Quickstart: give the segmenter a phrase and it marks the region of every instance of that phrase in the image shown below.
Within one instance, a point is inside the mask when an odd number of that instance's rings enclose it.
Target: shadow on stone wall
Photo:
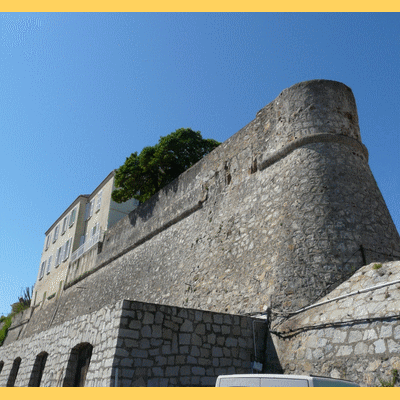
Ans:
[[[282,374],[284,371],[281,364],[270,332],[269,331],[266,333],[265,350],[265,361],[263,373],[267,373]]]

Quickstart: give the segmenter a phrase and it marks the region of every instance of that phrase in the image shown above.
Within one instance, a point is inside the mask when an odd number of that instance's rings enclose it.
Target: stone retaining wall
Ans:
[[[115,385],[122,386],[214,386],[218,375],[233,373],[251,373],[252,362],[255,358],[252,319],[248,317],[235,316],[204,311],[125,301],[124,303],[112,378]],[[263,362],[266,325],[257,325],[255,329],[258,351]]]
[[[81,343],[90,343],[93,347],[93,352],[86,380],[86,386],[110,386],[110,373],[114,357],[121,314],[121,302],[112,306],[108,306],[96,312],[78,317],[25,339],[21,339],[10,344],[0,347],[0,361],[5,362],[0,375],[0,386],[6,386],[13,362],[16,358],[21,357],[21,362],[14,386],[28,386],[37,356],[45,351],[48,355],[42,379],[41,386],[63,386],[67,366],[72,348]]]
[[[312,374],[348,379],[359,383],[364,386],[380,386],[380,380],[390,380],[392,369],[400,370],[400,262],[373,263],[362,268],[348,281],[340,286],[321,301],[345,295],[395,281],[395,283],[381,288],[360,293],[313,308],[289,319],[281,325],[273,324],[271,329],[275,330],[274,341],[285,373]],[[276,316],[275,323],[279,320]]]
[[[11,372],[14,360],[22,358],[14,386],[31,386],[36,357],[44,353],[48,354],[40,386],[72,386],[74,372],[70,362],[74,349],[84,344],[94,346],[84,386],[214,386],[218,375],[230,373],[251,373],[253,361],[264,362],[266,329],[265,322],[259,323],[248,317],[214,313],[204,311],[134,302],[125,300],[97,311],[74,319],[0,348],[0,386],[6,386]]]

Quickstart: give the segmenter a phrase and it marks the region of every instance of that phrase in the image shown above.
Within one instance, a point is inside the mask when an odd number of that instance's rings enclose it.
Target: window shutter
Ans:
[[[58,248],[57,251],[56,261],[55,265],[56,267],[60,264],[60,260],[61,256],[62,246]]]
[[[47,263],[47,268],[46,273],[49,274],[51,269],[52,256],[50,256]]]
[[[45,249],[46,251],[49,247],[50,242],[51,234],[49,234],[46,239]]]
[[[58,236],[59,226],[58,224],[55,229],[54,234],[53,243],[57,240]]]
[[[43,278],[45,266],[46,262],[44,262],[46,261],[42,262],[39,275],[39,280]]]
[[[93,215],[94,207],[94,199],[92,199],[90,203],[89,217],[91,217]]]
[[[90,201],[90,202],[86,204],[85,215],[85,220],[89,219],[92,216],[93,212],[93,201],[95,200]]]
[[[66,230],[67,226],[67,222],[68,216],[67,216],[63,219],[62,230],[61,234],[64,234]]]
[[[69,222],[69,223],[70,228],[73,224],[75,220],[76,212],[76,206],[72,211],[70,215]]]
[[[63,261],[65,261],[68,257],[69,256],[70,244],[71,239],[70,239],[65,243],[64,248],[63,257]]]
[[[64,259],[64,255],[65,245],[64,243],[61,247],[60,258],[59,262],[61,265],[61,261],[62,263]]]
[[[97,197],[96,212],[100,210],[102,198],[102,190],[98,193]]]

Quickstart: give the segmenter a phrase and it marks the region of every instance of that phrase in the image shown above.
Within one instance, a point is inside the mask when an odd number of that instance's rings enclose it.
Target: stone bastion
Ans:
[[[261,312],[270,307],[284,311],[292,311],[311,304],[331,291],[362,266],[376,260],[389,261],[400,257],[400,238],[368,165],[368,152],[361,142],[355,100],[351,90],[343,84],[333,81],[315,80],[297,84],[285,90],[273,101],[257,113],[255,119],[104,234],[104,240],[86,265],[71,264],[64,293],[35,317],[57,324],[123,299],[237,314]],[[42,329],[42,324],[30,324],[27,334]]]
[[[362,267],[374,261],[382,262],[400,259],[400,238],[368,165],[368,153],[361,141],[355,100],[350,88],[338,82],[323,80],[314,80],[297,84],[285,90],[274,100],[256,114],[256,118],[200,161],[106,232],[100,244],[92,249],[90,254],[69,265],[68,275],[61,295],[26,313],[11,328],[5,343],[10,350],[21,340],[46,334],[49,330],[88,315],[97,315],[104,308],[125,301],[235,315],[250,315],[271,310],[288,315],[292,312],[315,303],[348,279]],[[296,359],[281,355],[283,370],[308,371],[301,363],[300,356]],[[283,355],[282,344],[274,343]]]

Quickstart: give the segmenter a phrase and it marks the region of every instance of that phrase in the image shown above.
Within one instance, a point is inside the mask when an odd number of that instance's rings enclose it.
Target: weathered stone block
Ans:
[[[221,348],[219,347],[213,347],[212,350],[212,357],[221,357],[223,356],[223,352]]]
[[[196,357],[200,356],[200,350],[198,346],[192,346],[190,353],[191,356]]]
[[[381,328],[379,337],[382,338],[387,338],[392,336],[392,326],[390,325],[383,325]]]
[[[202,346],[203,342],[202,338],[200,338],[202,337],[196,334],[192,334],[191,337],[191,344],[195,346]]]
[[[147,358],[148,356],[148,352],[147,350],[133,349],[131,352],[131,356],[135,358]]]
[[[350,331],[348,341],[349,343],[358,342],[362,340],[363,336],[362,332],[358,331]]]
[[[182,333],[180,334],[179,335],[179,344],[182,345],[189,345],[191,342],[191,336],[190,334],[186,334]]]
[[[149,325],[147,325],[143,326],[143,327],[140,332],[141,332],[142,337],[147,338],[151,338],[152,335],[151,328]]]
[[[190,364],[198,364],[198,362],[197,358],[189,355],[188,357],[187,355],[187,363]]]
[[[163,366],[167,364],[167,358],[163,356],[156,356],[155,359],[156,365]]]
[[[195,333],[199,335],[205,335],[206,330],[205,329],[205,324],[198,324],[195,329]]]
[[[162,336],[162,329],[161,325],[153,325],[152,328],[152,337],[155,338],[161,338]]]
[[[196,376],[196,375],[203,376],[205,375],[205,368],[197,366],[191,368],[192,374]]]
[[[180,375],[183,376],[187,376],[191,374],[191,367],[187,365],[180,367]]]
[[[364,333],[363,339],[364,341],[369,340],[377,339],[378,337],[374,329],[367,329]]]
[[[237,339],[236,338],[228,337],[225,342],[225,346],[228,347],[237,347],[238,343]]]
[[[193,332],[193,325],[192,321],[188,320],[185,320],[183,324],[181,325],[180,330],[182,332]]]
[[[396,342],[391,339],[389,339],[388,342],[388,348],[390,353],[394,353],[399,354],[400,352],[400,343]]]
[[[150,343],[149,339],[144,338],[139,341],[139,348],[142,349],[146,349],[150,348]]]
[[[152,370],[153,375],[157,377],[162,377],[164,376],[164,372],[163,368],[157,367],[153,367]]]
[[[375,353],[379,353],[377,354],[384,353],[386,350],[386,345],[384,340],[382,339],[380,339],[374,342],[375,349]]]
[[[166,366],[165,376],[168,377],[177,377],[179,373],[179,366],[168,366],[167,368]]]

